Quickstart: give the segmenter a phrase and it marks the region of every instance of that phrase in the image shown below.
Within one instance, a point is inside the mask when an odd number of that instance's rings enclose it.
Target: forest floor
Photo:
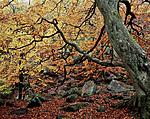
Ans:
[[[49,94],[53,92],[52,90],[56,88],[58,90],[63,90],[63,88],[67,85],[68,85],[73,82],[69,82],[65,81],[67,82],[60,85],[62,86],[59,85],[59,87],[64,87],[61,89],[59,89],[54,86],[53,87],[45,88],[43,92],[42,91],[42,96],[45,96],[47,100],[43,102],[41,102],[41,106],[34,107],[30,108],[27,108],[28,102],[25,100],[17,100],[17,99],[9,101],[7,100],[4,105],[1,105],[0,110],[0,119],[137,119],[136,114],[137,116],[137,111],[136,109],[132,109],[132,110],[126,107],[118,108],[118,109],[113,107],[113,105],[118,104],[124,97],[123,98],[123,93],[112,93],[107,89],[108,83],[107,84],[105,83],[97,84],[97,89],[95,90],[100,90],[90,96],[81,96],[81,95],[72,100],[68,101],[68,97],[67,96],[49,95]],[[77,103],[84,103],[87,105],[84,107],[80,108],[76,110],[72,110],[71,108],[64,110],[64,107],[75,104],[79,104]],[[84,84],[84,82],[75,81],[74,83],[78,83],[78,87]],[[13,95],[19,95],[17,93]]]

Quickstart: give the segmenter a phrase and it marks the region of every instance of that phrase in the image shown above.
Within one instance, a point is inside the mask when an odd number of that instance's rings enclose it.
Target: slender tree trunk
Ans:
[[[122,60],[126,69],[127,70],[134,81],[134,86],[137,93],[137,97],[135,105],[136,107],[137,105],[140,110],[141,115],[141,119],[150,119],[150,62],[145,52],[136,42],[129,33],[122,20],[118,12],[118,6],[119,0],[96,0],[97,5],[104,18],[105,26],[106,29],[108,33],[109,38],[114,48],[118,55]]]

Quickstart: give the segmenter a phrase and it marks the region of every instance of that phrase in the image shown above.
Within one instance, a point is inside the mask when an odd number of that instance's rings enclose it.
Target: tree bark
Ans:
[[[141,48],[129,33],[123,22],[121,17],[118,12],[118,8],[119,0],[96,0],[97,5],[104,18],[105,27],[112,45],[114,49],[117,53],[120,58],[121,58],[124,65],[127,71],[128,71],[134,82],[134,86],[137,93],[137,97],[135,105],[136,107],[137,105],[140,110],[141,115],[141,119],[150,119],[150,62],[145,51]]]

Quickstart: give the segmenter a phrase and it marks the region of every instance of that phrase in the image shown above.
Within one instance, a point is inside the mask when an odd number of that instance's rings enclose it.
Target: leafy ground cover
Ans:
[[[15,92],[11,98],[6,100],[0,108],[1,108],[1,118],[14,119],[20,119],[18,118],[27,119],[33,118],[36,119],[52,119],[56,118],[61,119],[86,119],[84,118],[91,119],[121,119],[119,118],[126,119],[130,119],[137,118],[138,114],[136,109],[130,109],[126,107],[119,108],[115,108],[115,105],[122,101],[124,99],[128,99],[129,97],[134,95],[135,93],[134,91],[124,92],[122,92],[119,88],[120,92],[115,92],[109,89],[108,86],[109,86],[112,79],[111,79],[107,82],[100,80],[96,80],[90,85],[94,85],[96,86],[96,90],[92,92],[89,96],[82,96],[83,91],[85,94],[87,91],[86,89],[90,87],[90,86],[83,90],[83,86],[87,84],[83,81],[81,81],[72,79],[61,83],[57,82],[54,86],[50,85],[38,90],[38,92],[41,92],[41,96],[45,98],[45,102],[40,102],[40,105],[37,105],[37,103],[35,103],[30,107],[28,107],[29,103],[29,101],[25,100],[17,100],[16,97],[18,95],[18,91]],[[74,95],[77,94],[76,98],[72,95]],[[81,104],[81,106],[77,106],[77,104]],[[93,89],[89,89],[90,91]]]

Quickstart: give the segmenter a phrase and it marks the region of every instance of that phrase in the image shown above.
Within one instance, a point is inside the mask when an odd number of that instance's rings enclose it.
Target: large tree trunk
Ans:
[[[106,29],[108,33],[109,38],[115,51],[116,51],[118,55],[122,60],[126,69],[127,70],[134,81],[134,86],[137,93],[137,100],[136,107],[137,105],[140,110],[141,114],[141,119],[150,119],[150,63],[148,58],[145,52],[136,42],[129,33],[122,20],[118,12],[118,6],[119,0],[96,0],[97,5],[104,18],[105,26]]]

